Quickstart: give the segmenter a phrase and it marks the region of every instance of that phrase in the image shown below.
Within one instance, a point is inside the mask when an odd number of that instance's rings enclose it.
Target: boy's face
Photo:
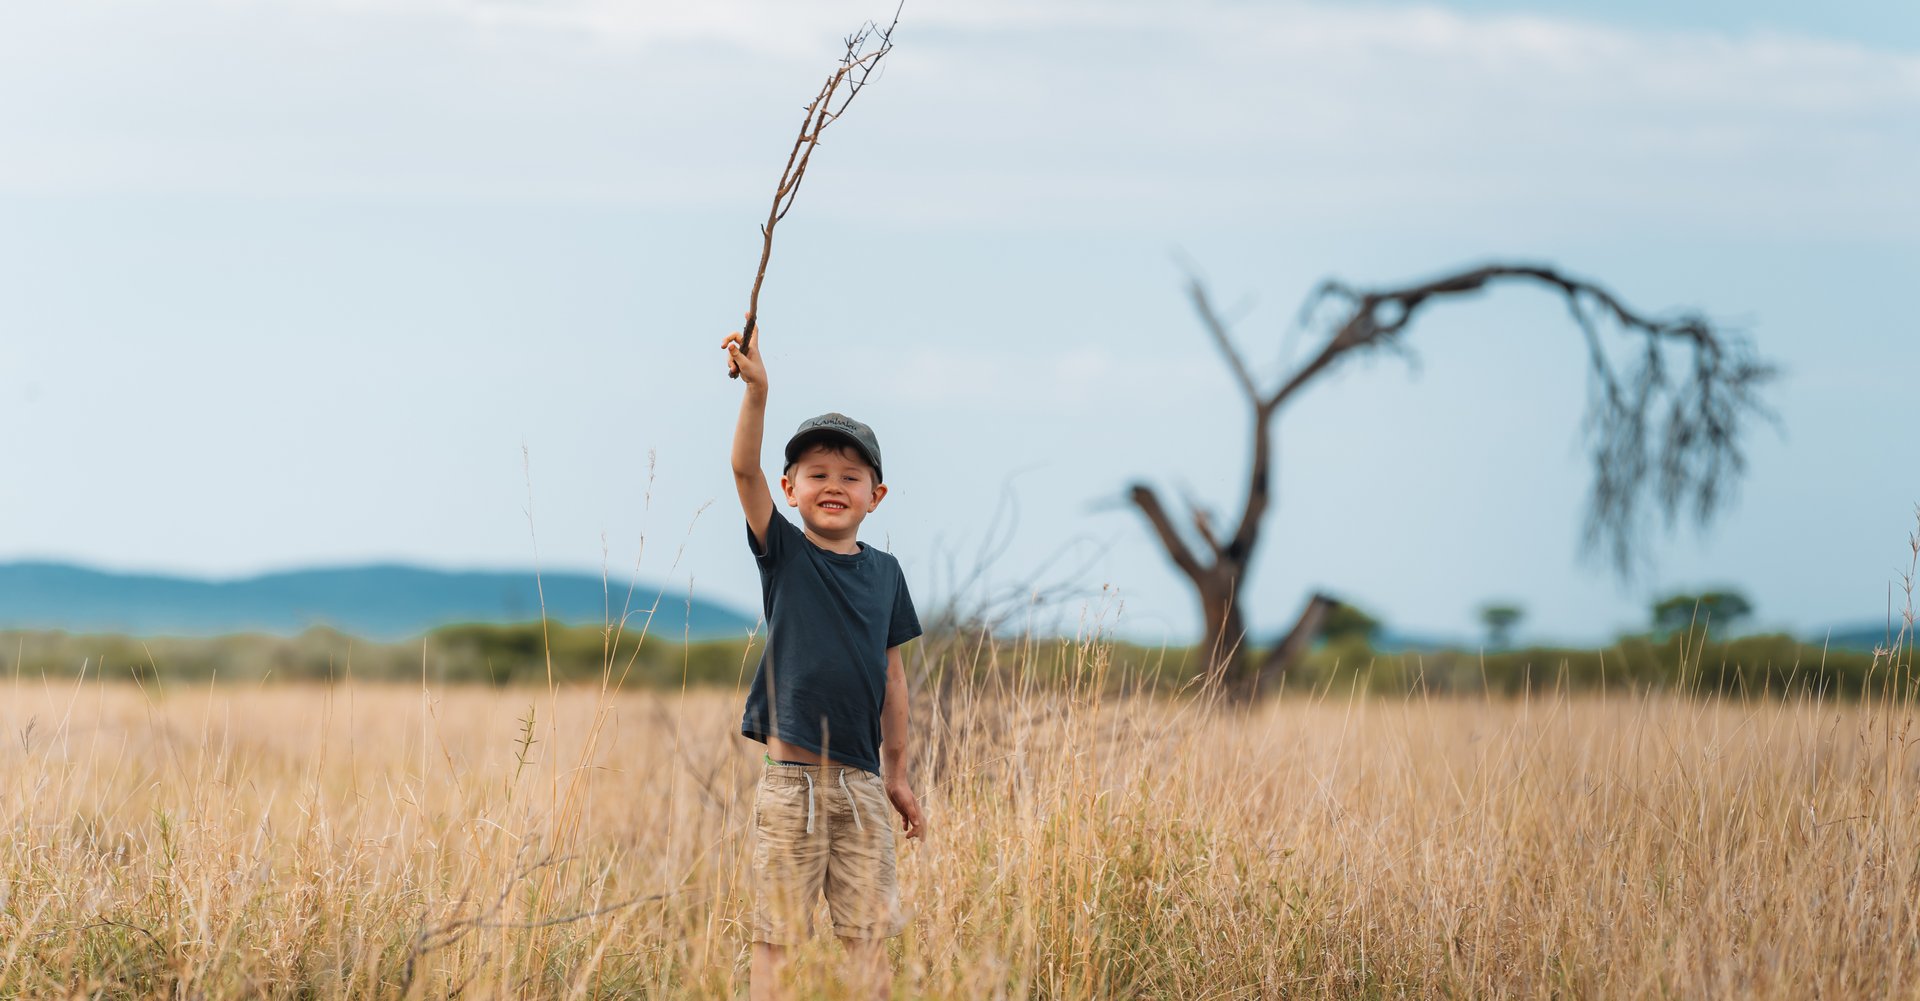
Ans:
[[[865,516],[876,508],[887,492],[887,487],[873,483],[873,469],[852,448],[836,448],[830,445],[814,445],[802,452],[780,482],[790,506],[797,508],[805,525],[819,535],[831,538],[852,538]]]

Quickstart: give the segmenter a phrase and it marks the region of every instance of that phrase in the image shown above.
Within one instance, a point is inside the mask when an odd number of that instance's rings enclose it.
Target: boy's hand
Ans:
[[[910,786],[904,781],[890,782],[885,786],[888,796],[893,806],[902,818],[906,838],[913,839],[923,838],[926,826],[920,806]]]
[[[764,327],[756,323],[754,338],[743,352],[740,346],[743,339],[740,332],[729,333],[723,340],[723,348],[729,353],[729,376],[736,375],[749,385],[763,390],[767,388],[767,376],[761,356],[761,348],[764,335]]]

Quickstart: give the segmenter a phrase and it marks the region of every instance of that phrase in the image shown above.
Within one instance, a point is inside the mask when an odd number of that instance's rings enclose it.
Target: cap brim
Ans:
[[[881,482],[880,465],[860,440],[850,433],[829,427],[815,427],[795,434],[786,445],[784,453],[785,464],[790,466],[795,462],[801,450],[811,444],[828,440],[852,447],[876,472],[876,482]]]

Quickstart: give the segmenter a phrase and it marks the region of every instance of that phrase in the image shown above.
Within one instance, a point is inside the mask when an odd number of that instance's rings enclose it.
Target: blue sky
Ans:
[[[1182,299],[1179,254],[1197,264],[1222,300],[1248,303],[1238,337],[1271,377],[1292,307],[1324,275],[1383,285],[1494,257],[1550,261],[1604,282],[1646,311],[1695,306],[1743,327],[1787,373],[1772,393],[1785,431],[1756,428],[1738,501],[1710,530],[1652,537],[1653,571],[1624,585],[1576,556],[1587,471],[1576,438],[1585,374],[1564,310],[1542,294],[1514,290],[1432,311],[1412,333],[1418,368],[1384,357],[1341,370],[1280,417],[1279,492],[1247,603],[1258,629],[1281,628],[1313,587],[1346,595],[1405,629],[1470,635],[1482,600],[1515,599],[1531,611],[1521,633],[1587,640],[1639,624],[1652,594],[1728,582],[1753,595],[1761,624],[1800,629],[1882,617],[1920,494],[1912,429],[1920,346],[1902,299],[1920,277],[1920,19],[1909,5],[1466,5],[1001,2],[911,2],[888,71],[831,136],[779,241],[763,299],[775,431],[836,408],[879,428],[894,492],[869,525],[929,599],[974,558],[1009,493],[1019,521],[992,575],[1007,585],[1074,570],[1109,623],[1146,640],[1192,636],[1192,599],[1119,495],[1137,477],[1227,508],[1241,490],[1244,408]],[[463,0],[81,2],[16,11],[0,45],[0,536],[0,554],[215,575],[378,558],[457,566],[608,565],[750,608],[758,596],[724,465],[737,397],[714,345],[744,307],[761,219],[799,110],[847,29],[882,10],[842,1],[663,6],[578,0],[536,6]]]

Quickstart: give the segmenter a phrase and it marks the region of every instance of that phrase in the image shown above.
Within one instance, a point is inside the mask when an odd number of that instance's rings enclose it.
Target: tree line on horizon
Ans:
[[[1718,628],[1723,638],[1738,623],[1753,616],[1753,606],[1741,591],[1728,589],[1715,589],[1695,593],[1685,592],[1672,594],[1656,600],[1651,607],[1649,635],[1662,639],[1681,631],[1697,628],[1705,635]],[[1486,647],[1497,651],[1513,647],[1513,630],[1526,616],[1524,604],[1498,599],[1482,605],[1477,612],[1478,620],[1486,631]]]
[[[84,676],[138,683],[160,698],[179,686],[221,682],[413,683],[510,687],[590,684],[640,690],[744,686],[756,665],[763,637],[694,642],[586,627],[533,623],[447,625],[412,641],[382,644],[321,627],[293,636],[141,637],[37,632],[0,633],[0,676],[20,681]],[[1891,651],[1825,649],[1785,634],[1738,635],[1732,627],[1753,609],[1736,590],[1666,597],[1652,604],[1647,631],[1621,636],[1602,648],[1494,643],[1495,620],[1509,630],[1524,612],[1512,603],[1489,603],[1487,645],[1399,653],[1376,649],[1383,622],[1351,604],[1336,603],[1316,640],[1273,685],[1272,691],[1319,692],[1518,694],[1555,689],[1612,692],[1656,689],[1748,695],[1797,693],[1823,697],[1856,697],[1911,685],[1912,637],[1897,638]],[[908,647],[918,690],[940,690],[964,679],[1047,685],[1091,683],[1115,692],[1192,693],[1214,678],[1204,645],[1148,647],[1105,636],[1075,638],[1011,635],[947,624]]]

